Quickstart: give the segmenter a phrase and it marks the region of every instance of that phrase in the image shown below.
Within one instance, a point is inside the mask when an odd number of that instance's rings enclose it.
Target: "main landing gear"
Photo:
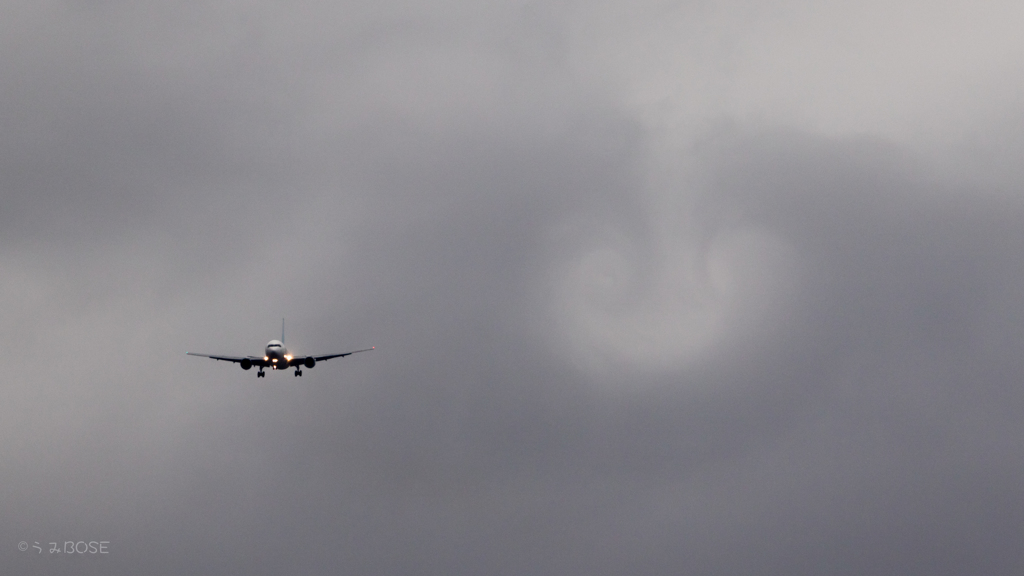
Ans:
[[[265,374],[261,367],[261,369],[258,371],[257,376],[258,378],[262,378],[265,377]]]
[[[301,370],[297,368],[294,374],[295,377],[300,377],[302,376],[302,372]]]

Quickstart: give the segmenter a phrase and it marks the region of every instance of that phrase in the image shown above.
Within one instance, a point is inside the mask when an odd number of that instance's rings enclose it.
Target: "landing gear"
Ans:
[[[295,373],[294,374],[295,377],[300,377],[302,376],[302,372],[300,369],[296,369]]]
[[[262,378],[266,376],[261,367],[261,369],[258,371],[257,376],[258,378]]]

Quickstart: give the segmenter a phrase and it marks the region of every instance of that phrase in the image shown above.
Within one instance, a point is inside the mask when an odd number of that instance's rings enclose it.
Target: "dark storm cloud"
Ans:
[[[651,112],[623,104],[623,88],[580,48],[596,46],[593,18],[559,5],[322,7],[284,10],[258,5],[185,7],[50,4],[5,9],[31,32],[6,37],[1,172],[5,345],[17,350],[4,383],[1,563],[12,570],[107,574],[132,573],[756,574],[1017,572],[1024,561],[1016,542],[1022,517],[1020,393],[1024,206],[1011,195],[1012,169],[994,191],[967,169],[938,169],[906,142],[711,122],[676,152],[651,123]],[[276,372],[264,380],[231,366],[181,356],[187,350],[250,355],[276,334],[279,316],[289,317],[289,344],[314,353],[377,345],[379,350],[320,365],[300,379]],[[114,552],[107,558],[58,558],[16,552],[17,541],[109,539]],[[600,53],[634,49],[610,37]]]

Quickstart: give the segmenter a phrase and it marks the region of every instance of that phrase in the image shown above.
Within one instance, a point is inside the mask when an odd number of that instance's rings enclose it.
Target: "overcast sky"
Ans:
[[[1024,569],[1024,171],[1024,4],[1007,1],[606,1],[147,2],[0,1],[0,434],[0,568],[4,573],[101,574],[647,575],[1020,574]],[[260,354],[284,318],[288,346],[299,353],[324,354],[376,346],[376,351],[268,376],[183,353]],[[50,542],[109,541],[109,555],[50,554]]]

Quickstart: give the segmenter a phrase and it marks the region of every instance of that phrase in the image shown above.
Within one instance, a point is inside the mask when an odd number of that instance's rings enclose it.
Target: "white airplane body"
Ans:
[[[211,355],[188,352],[185,354],[210,358],[217,360],[238,363],[243,370],[250,370],[254,365],[258,367],[257,377],[265,377],[264,369],[269,368],[273,370],[284,370],[290,367],[296,368],[294,376],[298,377],[302,375],[301,367],[312,369],[317,362],[351,355],[360,352],[370,351],[376,348],[365,349],[335,354],[316,356],[292,355],[284,345],[284,322],[282,322],[282,340],[272,340],[265,346],[264,356],[247,356],[243,357]]]

